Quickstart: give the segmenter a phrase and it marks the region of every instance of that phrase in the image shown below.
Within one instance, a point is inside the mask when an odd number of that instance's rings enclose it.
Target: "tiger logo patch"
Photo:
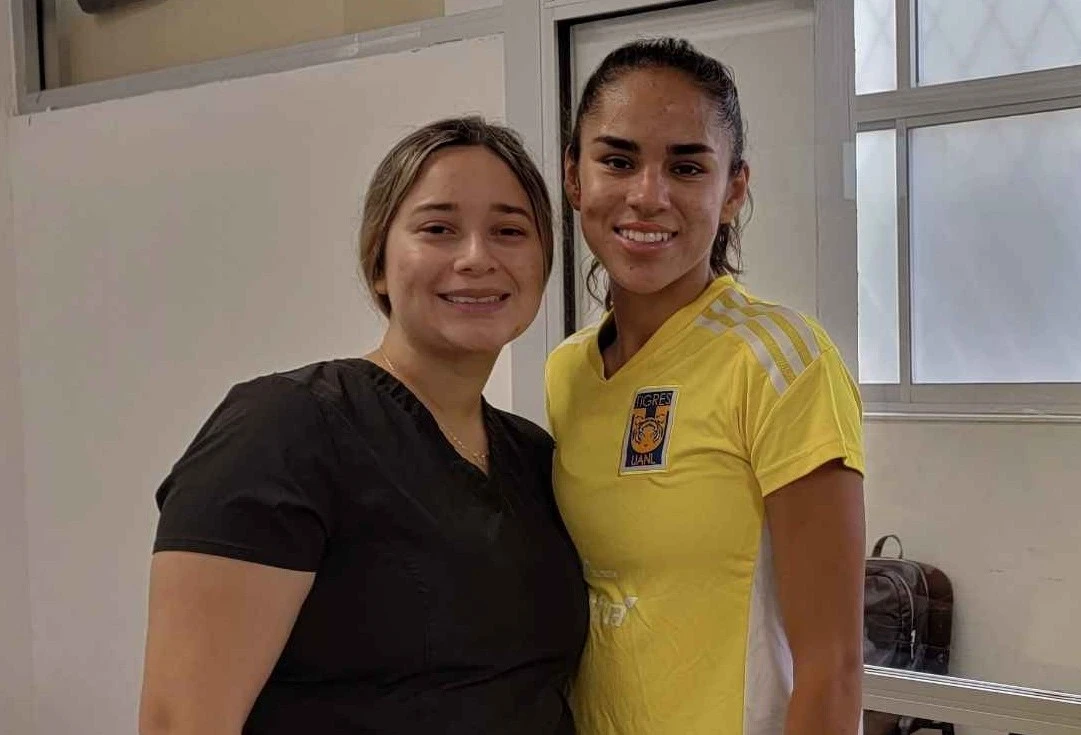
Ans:
[[[663,471],[667,469],[667,454],[677,394],[677,388],[643,388],[636,393],[628,420],[620,467],[620,474]]]

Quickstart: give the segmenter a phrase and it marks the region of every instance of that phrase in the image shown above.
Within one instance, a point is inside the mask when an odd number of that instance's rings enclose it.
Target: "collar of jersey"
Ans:
[[[633,373],[639,363],[649,360],[651,356],[660,353],[664,346],[674,340],[693,324],[697,316],[724,291],[730,288],[742,289],[730,274],[716,277],[700,295],[670,316],[634,356],[613,375],[608,378],[604,378],[604,368],[599,345],[599,336],[612,320],[614,314],[610,310],[606,312],[588,342],[587,357],[595,376],[603,382],[613,382],[625,375]]]

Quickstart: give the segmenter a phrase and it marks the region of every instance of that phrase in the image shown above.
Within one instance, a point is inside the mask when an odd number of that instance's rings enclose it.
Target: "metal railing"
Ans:
[[[865,668],[864,691],[864,705],[865,709],[980,728],[1011,735],[1081,735],[1081,696],[1070,694],[869,666]]]

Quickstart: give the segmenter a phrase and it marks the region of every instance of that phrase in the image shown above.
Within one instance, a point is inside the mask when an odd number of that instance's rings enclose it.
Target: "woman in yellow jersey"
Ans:
[[[682,40],[637,41],[610,54],[586,84],[565,163],[566,194],[580,215],[583,236],[609,278],[608,313],[599,325],[572,336],[550,356],[546,378],[550,421],[556,437],[555,479],[558,502],[585,565],[591,596],[590,635],[575,689],[578,731],[590,735],[852,735],[860,722],[864,530],[861,410],[858,392],[834,345],[818,323],[788,308],[756,299],[737,284],[739,214],[747,199],[749,174],[738,94],[730,70]]]

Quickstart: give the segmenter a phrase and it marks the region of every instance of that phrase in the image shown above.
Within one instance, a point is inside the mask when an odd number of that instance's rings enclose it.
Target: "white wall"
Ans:
[[[27,535],[23,457],[22,411],[19,375],[14,241],[12,233],[11,189],[7,131],[14,100],[13,89],[14,76],[10,16],[10,0],[0,0],[0,733],[19,735],[31,731],[32,672],[30,607],[27,556]]]
[[[497,119],[505,114],[502,39],[491,38],[14,119],[10,136],[25,461],[37,732],[48,735],[133,733],[141,664],[148,562],[156,515],[152,491],[230,384],[254,375],[327,357],[361,354],[382,332],[354,275],[354,241],[362,189],[379,158],[395,140],[420,123],[450,113],[478,112]],[[487,393],[495,404],[510,403],[509,364],[502,359]],[[10,323],[10,288],[1,288],[0,315]],[[0,366],[5,390],[15,367],[6,356]]]
[[[1010,683],[1081,693],[1081,575],[1081,515],[1076,511],[1081,484],[1081,425],[991,424],[870,420],[866,425],[869,473],[867,483],[869,534],[898,533],[904,538],[907,557],[938,564],[954,581],[956,599],[953,671],[958,674]]]
[[[952,577],[956,601],[951,672],[959,676],[1081,694],[1081,635],[1075,622],[1081,619],[1081,518],[1075,509],[1081,484],[1081,425],[870,420],[865,423],[868,472],[866,486],[869,539],[890,532],[902,536],[907,557],[936,564]],[[957,735],[1002,735],[993,731],[958,727]]]

